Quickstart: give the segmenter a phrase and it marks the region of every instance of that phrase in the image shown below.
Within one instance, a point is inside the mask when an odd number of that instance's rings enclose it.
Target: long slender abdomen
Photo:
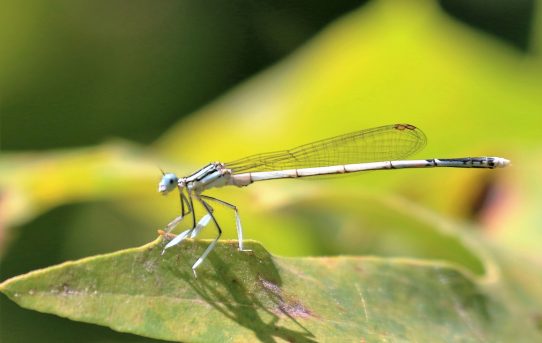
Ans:
[[[507,159],[496,157],[470,157],[466,158],[440,159],[386,161],[321,167],[259,172],[245,173],[234,175],[228,180],[228,184],[239,186],[246,186],[254,182],[267,180],[287,178],[295,178],[324,175],[333,175],[375,170],[414,168],[448,167],[459,168],[486,168],[491,169],[508,166],[509,162]]]

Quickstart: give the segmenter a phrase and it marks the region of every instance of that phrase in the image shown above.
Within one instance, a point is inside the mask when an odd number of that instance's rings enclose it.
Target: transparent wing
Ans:
[[[422,149],[426,143],[426,138],[422,131],[410,124],[394,124],[350,133],[306,144],[293,149],[252,155],[229,163],[225,163],[225,167],[232,170],[234,174],[249,172],[268,171],[317,167],[402,159]]]

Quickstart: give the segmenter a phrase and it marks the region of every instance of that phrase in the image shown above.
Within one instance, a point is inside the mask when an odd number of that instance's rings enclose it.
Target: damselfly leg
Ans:
[[[239,251],[250,252],[253,250],[243,248],[243,234],[241,222],[240,217],[238,210],[236,206],[232,204],[216,198],[204,195],[200,195],[200,197],[209,200],[214,201],[220,204],[233,210],[235,215],[236,222],[236,226],[238,238]]]
[[[203,228],[207,226],[211,218],[209,214],[207,214],[201,218],[196,226],[190,229],[184,231],[178,235],[174,237],[171,241],[167,243],[162,252],[163,255],[166,250],[174,246],[181,243],[184,239],[189,238],[194,238],[200,233]]]
[[[166,225],[165,230],[166,233],[170,233],[183,219],[186,215],[192,213],[193,220],[193,224],[192,227],[196,226],[195,225],[195,214],[193,210],[193,205],[191,200],[191,198],[189,202],[182,190],[180,192],[181,213],[178,217],[174,218],[171,222]],[[185,201],[188,208],[188,209],[185,210]]]
[[[208,214],[212,219],[217,229],[218,233],[217,237],[214,239],[204,252],[193,265],[192,268],[194,276],[197,278],[196,269],[205,259],[209,253],[213,250],[216,245],[222,234],[222,231],[218,222],[213,214],[213,208],[206,202],[198,196],[198,199],[200,202],[204,207],[208,213]]]

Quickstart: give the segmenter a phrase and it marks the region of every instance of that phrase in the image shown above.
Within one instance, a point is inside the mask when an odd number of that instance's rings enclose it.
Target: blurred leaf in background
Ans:
[[[153,239],[156,231],[179,212],[178,198],[157,196],[158,166],[182,175],[190,173],[212,160],[228,161],[254,153],[281,149],[354,130],[404,121],[421,127],[430,139],[427,148],[416,157],[451,157],[467,155],[501,155],[513,161],[513,167],[502,171],[452,170],[419,170],[379,172],[330,180],[269,182],[242,189],[221,189],[211,193],[240,207],[246,236],[261,241],[271,253],[290,256],[353,254],[441,259],[463,266],[478,275],[487,274],[476,244],[488,245],[492,262],[500,268],[499,286],[506,284],[529,318],[540,318],[540,283],[523,277],[540,271],[541,213],[542,185],[539,180],[542,149],[540,134],[542,106],[541,5],[532,1],[499,1],[488,7],[475,2],[373,0],[358,8],[359,2],[247,2],[105,2],[6,2],[8,10],[0,13],[2,52],[0,56],[0,193],[1,279],[60,262],[142,244]],[[135,337],[22,310],[2,296],[1,325],[13,330],[2,330],[1,341],[72,340],[72,336],[127,341]],[[217,214],[226,227],[225,237],[235,238],[233,215],[225,211]],[[457,224],[448,230],[439,229],[440,216]],[[36,326],[32,333],[24,329],[30,321]],[[314,37],[295,52],[291,52],[310,37]],[[258,71],[258,75],[229,89]]]
[[[2,147],[10,150],[39,149],[96,144],[112,137],[122,137],[144,143],[151,143],[170,125],[261,69],[285,56],[336,17],[359,6],[363,1],[339,1],[335,2],[291,1],[208,1],[204,4],[197,1],[121,1],[95,2],[55,0],[51,2],[29,1],[24,2],[5,0],[1,18],[0,90],[2,97],[0,108],[3,124]]]

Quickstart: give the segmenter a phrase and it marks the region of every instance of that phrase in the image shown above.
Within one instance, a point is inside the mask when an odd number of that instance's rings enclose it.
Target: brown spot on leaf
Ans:
[[[263,287],[270,291],[274,294],[276,295],[280,295],[280,291],[281,293],[279,286],[269,281],[264,279],[261,277],[259,277],[259,279]]]
[[[261,284],[266,291],[274,296],[277,301],[277,310],[281,313],[285,314],[292,317],[298,317],[305,318],[313,315],[311,311],[305,307],[302,303],[293,296],[285,293],[279,286],[270,281],[265,279],[260,276],[259,280]]]
[[[298,302],[288,303],[290,302],[284,302],[279,305],[279,309],[283,312],[293,317],[297,317],[306,318],[312,316],[311,312],[300,303]]]

